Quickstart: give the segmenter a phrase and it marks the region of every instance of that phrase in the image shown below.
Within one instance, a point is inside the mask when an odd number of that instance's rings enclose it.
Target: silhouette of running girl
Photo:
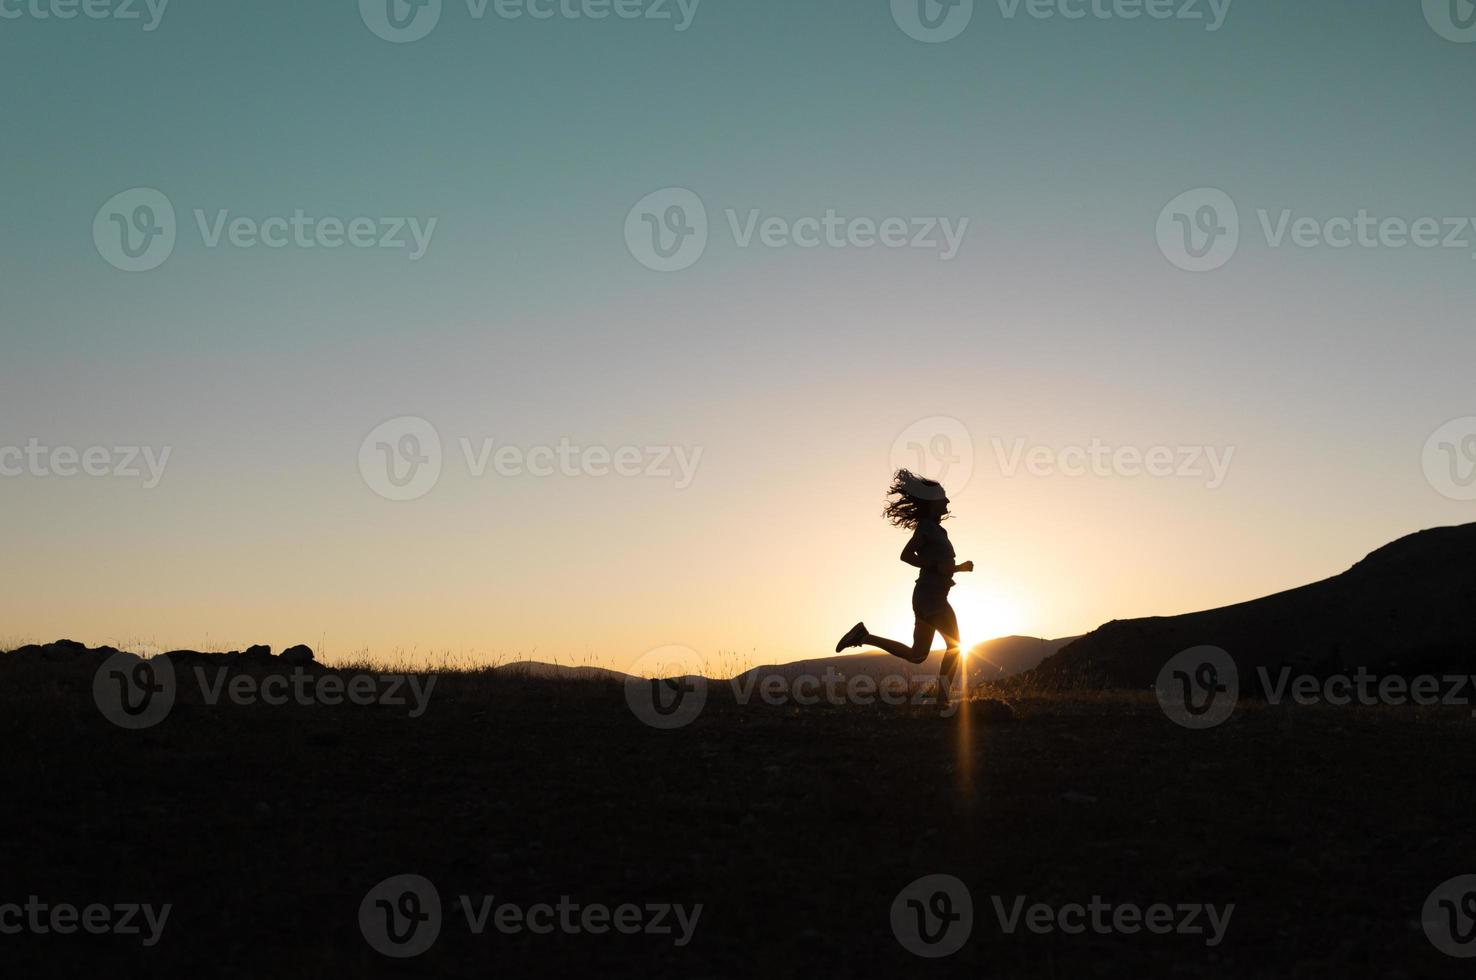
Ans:
[[[914,664],[922,664],[928,657],[935,632],[941,634],[947,644],[939,674],[938,701],[945,704],[959,668],[960,644],[956,614],[947,600],[955,572],[972,572],[972,561],[955,564],[955,552],[941,522],[949,516],[949,500],[940,482],[917,476],[907,469],[897,470],[888,491],[889,499],[882,514],[893,525],[914,531],[899,559],[920,570],[911,599],[916,622],[912,645],[870,634],[860,621],[836,644],[836,652],[863,645],[873,646]]]

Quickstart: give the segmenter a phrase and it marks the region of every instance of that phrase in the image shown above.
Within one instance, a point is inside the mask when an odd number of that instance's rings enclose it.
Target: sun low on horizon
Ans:
[[[965,654],[980,643],[1009,636],[1040,636],[1046,639],[1053,639],[1030,629],[1029,604],[1006,590],[969,582],[970,575],[958,574],[958,582],[950,593],[949,601],[956,611],[960,626],[961,647]],[[901,600],[891,604],[884,616],[875,617],[875,632],[910,639],[913,627],[913,614],[904,594]]]

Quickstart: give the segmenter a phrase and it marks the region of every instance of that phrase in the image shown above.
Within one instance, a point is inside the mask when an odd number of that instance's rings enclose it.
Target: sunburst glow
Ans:
[[[988,588],[973,588],[961,582],[950,595],[950,602],[957,613],[963,649],[967,651],[974,644],[999,637],[1027,631],[1023,607],[1015,597],[999,590]]]

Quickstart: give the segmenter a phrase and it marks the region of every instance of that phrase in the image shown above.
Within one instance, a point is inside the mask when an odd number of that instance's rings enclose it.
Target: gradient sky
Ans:
[[[898,29],[887,0],[704,0],[685,32],[668,21],[475,18],[456,0],[424,40],[392,45],[369,31],[354,2],[225,4],[173,0],[155,31],[134,20],[0,19],[5,226],[0,236],[0,445],[172,447],[158,487],[123,477],[0,476],[0,644],[65,637],[144,649],[309,643],[332,656],[524,658],[628,667],[646,650],[679,643],[707,657],[762,663],[822,654],[854,620],[905,635],[912,571],[895,560],[906,537],[878,517],[895,439],[920,419],[956,418],[973,442],[950,530],[959,553],[979,566],[954,592],[966,643],[1009,632],[1065,636],[1116,618],[1183,612],[1251,598],[1339,572],[1377,546],[1418,528],[1476,520],[1476,505],[1437,493],[1421,466],[1426,438],[1446,420],[1476,414],[1473,249],[1271,248],[1259,230],[1257,208],[1313,216],[1476,217],[1470,177],[1476,47],[1437,34],[1416,2],[1236,0],[1218,32],[1197,21],[1008,18],[981,1],[962,35],[924,44]],[[419,262],[397,250],[204,247],[193,209],[211,213],[436,218],[435,237]],[[738,247],[727,229],[727,208],[769,216],[968,217],[968,235],[952,262],[932,250]],[[502,444],[702,447],[696,480],[470,475],[458,439]],[[992,442],[1060,447],[1234,446],[1227,480],[1005,474]],[[700,262],[678,273],[648,271],[625,248],[625,218],[637,200],[666,187],[690,188],[707,205],[712,238]],[[1182,191],[1222,188],[1240,208],[1242,244],[1228,266],[1198,275],[1170,265],[1154,239],[1160,211]],[[107,199],[136,186],[160,189],[179,211],[176,252],[157,270],[126,274],[102,260],[91,231]],[[410,415],[433,423],[446,451],[440,482],[417,501],[386,501],[360,477],[360,442],[382,421]]]

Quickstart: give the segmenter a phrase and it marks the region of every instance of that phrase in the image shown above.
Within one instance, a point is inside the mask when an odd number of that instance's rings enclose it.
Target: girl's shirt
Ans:
[[[914,532],[911,542],[912,547],[924,564],[916,581],[918,585],[930,586],[946,590],[955,584],[951,572],[946,573],[937,569],[940,564],[947,563],[950,568],[955,564],[956,554],[946,531],[939,522],[924,521],[920,523]]]

